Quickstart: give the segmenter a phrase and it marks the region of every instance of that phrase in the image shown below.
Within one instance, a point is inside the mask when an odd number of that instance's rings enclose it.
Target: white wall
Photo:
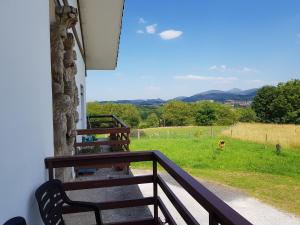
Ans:
[[[34,196],[34,192],[38,186],[46,180],[46,172],[43,161],[45,157],[53,155],[52,97],[51,92],[50,42],[49,25],[49,2],[44,0],[28,0],[24,1],[16,0],[0,1],[0,25],[1,29],[0,42],[0,100],[1,104],[0,117],[0,134],[1,138],[0,150],[1,154],[0,161],[0,224],[2,224],[8,219],[15,216],[22,216],[26,218],[29,225],[37,225],[42,224],[40,218],[36,202]]]

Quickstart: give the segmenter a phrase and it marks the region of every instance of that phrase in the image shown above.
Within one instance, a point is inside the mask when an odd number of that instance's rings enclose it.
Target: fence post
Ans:
[[[209,225],[218,225],[219,224],[215,215],[213,212],[210,212],[209,215]]]
[[[140,131],[141,130],[137,129],[137,135],[139,141],[140,139]]]
[[[154,205],[154,218],[155,224],[158,224],[158,195],[157,178],[157,164],[156,160],[153,160],[153,189]]]

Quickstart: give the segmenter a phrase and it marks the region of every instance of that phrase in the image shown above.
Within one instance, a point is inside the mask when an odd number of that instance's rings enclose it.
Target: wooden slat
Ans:
[[[107,202],[95,203],[99,209],[100,210],[106,210],[113,209],[126,208],[143,206],[152,205],[154,204],[154,200],[153,197],[148,197],[146,198],[138,199],[119,201],[111,201]],[[84,212],[88,212],[93,210],[89,209],[88,209],[80,207],[68,206],[64,206],[63,209],[63,213],[66,214]]]
[[[166,219],[166,222],[170,225],[177,225],[177,224],[173,218],[171,214],[159,196],[158,198],[158,203],[159,207]]]
[[[138,176],[125,178],[111,179],[99,180],[87,181],[73,182],[69,182],[63,183],[65,190],[69,191],[70,190],[77,190],[90,189],[97,188],[110,187],[117,186],[130,185],[139,184],[152,183],[153,181],[153,176],[151,175],[147,175],[145,176]]]
[[[45,165],[47,169],[52,162],[52,164],[53,168],[72,167],[88,166],[93,165],[109,164],[122,163],[131,162],[152,161],[153,159],[153,152],[151,151],[146,151],[142,152],[119,152],[109,153],[91,154],[83,155],[65,156],[49,157],[45,159]]]
[[[159,151],[153,151],[156,159],[163,168],[183,187],[195,200],[209,212],[214,212],[215,214],[222,224],[239,225],[250,225],[252,224],[248,221],[214,194],[201,184],[195,179],[183,170]]]
[[[113,119],[118,123],[120,124],[124,127],[128,127],[124,122],[114,115],[112,115]]]
[[[219,225],[218,221],[214,213],[212,212],[210,213],[209,214],[209,225]]]
[[[160,225],[166,225],[162,222],[161,218],[158,218],[157,224]],[[154,219],[154,221],[155,221],[155,220]]]
[[[79,129],[75,131],[77,131],[77,135],[82,135],[99,134],[111,134],[124,133],[128,133],[130,130],[130,128],[120,127],[122,128],[101,128],[85,129]]]
[[[108,118],[112,118],[113,116],[114,115],[106,114],[102,114],[100,115],[91,115],[87,117],[90,118],[103,118],[107,117]]]
[[[153,161],[153,179],[154,177],[153,186],[153,196],[155,200],[154,209],[154,219],[157,224],[158,222],[158,192],[157,175],[157,162],[155,161]]]
[[[111,141],[100,141],[88,142],[84,142],[76,143],[75,142],[74,147],[80,147],[97,146],[105,145],[112,146],[118,146],[130,144],[130,141],[128,140],[117,140],[113,141],[113,140]]]
[[[200,225],[197,221],[191,214],[189,211],[182,203],[178,198],[172,191],[161,177],[159,174],[157,177],[158,184],[159,184],[161,188],[177,210],[187,224],[192,225]]]
[[[139,220],[124,222],[113,223],[103,224],[106,225],[153,225],[155,224],[153,219],[146,219],[144,220]]]
[[[50,162],[48,166],[48,170],[49,180],[53,180],[54,178],[54,170],[52,162]]]

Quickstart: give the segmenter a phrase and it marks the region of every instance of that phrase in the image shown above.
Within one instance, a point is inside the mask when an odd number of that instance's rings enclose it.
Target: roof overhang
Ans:
[[[116,68],[118,56],[123,12],[124,4],[124,0],[78,0],[80,13],[81,25],[84,48],[86,63],[86,69],[91,70],[112,70]]]

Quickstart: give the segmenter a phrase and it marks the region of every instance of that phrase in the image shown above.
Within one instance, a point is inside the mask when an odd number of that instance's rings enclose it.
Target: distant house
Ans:
[[[28,224],[37,225],[41,223],[36,202],[33,196],[36,188],[47,179],[44,161],[45,157],[54,155],[54,140],[57,129],[53,129],[55,117],[66,117],[58,110],[63,110],[60,105],[54,102],[65,103],[71,111],[67,113],[67,124],[59,124],[72,129],[74,121],[76,128],[86,128],[85,98],[86,84],[86,70],[112,70],[116,68],[123,9],[123,0],[115,0],[111,1],[103,0],[33,0],[19,1],[11,0],[9,1],[1,1],[0,6],[1,35],[0,40],[0,88],[1,108],[0,113],[1,127],[0,192],[0,225],[9,218],[19,215],[27,219]],[[61,24],[56,24],[63,32],[72,33],[67,36],[69,43],[62,43],[54,38],[59,38],[63,33],[56,33],[58,28],[53,26],[61,17]],[[70,77],[63,81],[64,87],[59,86],[59,70],[63,65]],[[63,5],[72,5],[73,9],[67,8]],[[71,80],[74,74],[75,83]],[[60,92],[63,88],[63,98]],[[59,96],[54,100],[54,95]],[[61,59],[56,56],[61,55]],[[53,81],[55,75],[56,82]]]
[[[250,107],[252,102],[252,100],[226,100],[224,103],[224,104],[229,105],[233,107]]]

